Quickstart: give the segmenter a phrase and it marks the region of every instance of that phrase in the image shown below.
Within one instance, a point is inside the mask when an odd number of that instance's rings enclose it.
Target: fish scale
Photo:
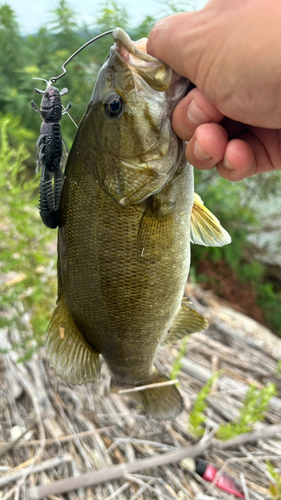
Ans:
[[[140,342],[146,342],[149,350],[154,341],[150,331],[155,328],[155,336],[159,337],[159,324],[157,324],[157,314],[166,318],[166,311],[159,299],[161,295],[170,299],[166,307],[172,310],[170,293],[166,288],[174,288],[174,283],[168,284],[163,277],[174,263],[174,252],[178,253],[176,261],[180,261],[177,242],[175,250],[171,249],[168,256],[161,260],[150,262],[137,255],[137,239],[140,220],[146,207],[141,210],[139,206],[118,207],[111,198],[106,195],[97,182],[91,183],[85,176],[78,189],[85,195],[80,198],[82,207],[77,206],[76,201],[68,192],[68,178],[72,179],[76,176],[73,171],[66,171],[66,179],[61,198],[62,215],[76,205],[77,210],[71,213],[71,217],[65,215],[67,222],[63,232],[70,234],[66,242],[69,252],[60,254],[60,260],[64,266],[63,286],[69,307],[75,316],[76,322],[92,345],[107,358],[114,357],[112,337],[119,337],[126,342],[126,350],[130,352],[130,341],[135,343],[140,336]],[[180,290],[181,297],[185,277],[178,286],[178,275],[182,275],[182,269],[177,264],[177,274],[174,274],[174,280]],[[183,247],[184,257],[185,273],[187,275],[189,260]],[[95,329],[89,330],[94,323],[99,323],[99,331],[95,338]],[[91,205],[90,221],[83,215],[83,224],[81,215],[89,210]],[[91,318],[86,328],[81,318]],[[142,317],[144,332],[139,328]],[[66,205],[64,198],[66,191],[68,201]],[[75,264],[78,253],[80,263]],[[104,351],[109,346],[109,355]],[[75,158],[75,145],[72,153]],[[91,185],[90,192],[85,191]],[[188,225],[188,214],[185,221]],[[132,340],[132,330],[135,334]]]

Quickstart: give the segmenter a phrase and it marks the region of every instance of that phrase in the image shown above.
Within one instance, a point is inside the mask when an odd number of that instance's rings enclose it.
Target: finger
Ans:
[[[197,129],[195,135],[189,143],[186,149],[186,156],[189,162],[197,168],[206,170],[216,167],[219,174],[224,178],[233,181],[238,181],[256,174],[256,162],[254,152],[250,144],[242,139],[234,139],[228,142],[228,136],[225,130],[222,126],[215,124],[208,125],[203,125]]]
[[[172,126],[177,135],[184,140],[189,140],[193,135],[197,127],[202,124],[211,122],[218,123],[223,119],[223,115],[221,113],[211,102],[207,100],[197,88],[195,88],[188,93],[178,104],[173,112],[172,121]]]
[[[233,181],[239,181],[247,177],[253,176],[256,172],[256,162],[255,155],[253,149],[249,143],[244,140],[240,139],[234,139],[229,141],[225,150],[225,153],[223,158],[216,166],[218,173],[224,178]]]
[[[148,38],[147,47],[147,53],[152,55],[163,61],[175,70],[179,74],[188,78],[195,83],[197,67],[201,52],[204,52],[204,47],[200,48],[199,44],[205,45],[205,39],[204,34],[205,23],[201,21],[202,15],[201,10],[197,12],[186,12],[173,15],[160,20],[153,28]]]
[[[228,142],[228,135],[225,129],[221,125],[214,123],[210,123],[208,124],[204,124],[197,127],[193,136],[187,145],[185,154],[188,161],[198,169],[213,169],[217,164],[223,160]]]
[[[281,169],[281,152],[280,148],[281,130],[266,129],[254,127],[250,127],[248,131],[239,135],[239,139],[232,140],[227,145],[224,159],[217,165],[217,169],[220,175],[230,180],[237,181],[254,175],[260,173],[269,172],[277,169]]]
[[[216,167],[219,174],[226,179],[233,181],[239,181],[245,178],[259,173],[271,171],[275,169],[281,169],[281,152],[280,148],[281,138],[281,131],[277,130],[265,129],[250,127],[247,132],[240,133],[238,138],[233,139],[229,141],[227,132],[220,124],[210,123],[198,126],[193,136],[186,147],[186,156],[188,161],[198,169],[211,169]]]
[[[256,167],[257,173],[265,172],[274,169],[281,169],[281,129],[269,129],[257,127],[249,127],[249,131],[240,136],[250,144],[254,152],[256,161]]]

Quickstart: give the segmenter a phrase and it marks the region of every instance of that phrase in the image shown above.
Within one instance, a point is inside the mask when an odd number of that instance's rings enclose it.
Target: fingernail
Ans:
[[[210,118],[208,114],[201,108],[198,106],[194,99],[193,99],[189,105],[187,111],[187,117],[190,122],[196,125],[199,125],[204,123],[208,123],[210,122]]]
[[[197,158],[197,159],[202,160],[208,160],[212,157],[206,153],[205,152],[200,145],[196,139],[194,146],[194,153]]]
[[[226,156],[223,161],[223,165],[226,169],[231,170],[235,170],[230,164],[227,159]]]

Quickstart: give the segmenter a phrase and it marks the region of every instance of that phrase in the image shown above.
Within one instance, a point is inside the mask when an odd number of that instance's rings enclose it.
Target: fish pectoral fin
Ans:
[[[137,251],[139,259],[148,260],[160,260],[163,255],[170,249],[174,241],[175,235],[175,225],[173,224],[174,212],[174,201],[161,206],[156,206],[155,199],[154,202],[147,207],[141,219],[137,237]]]
[[[91,347],[77,327],[74,322],[61,298],[54,312],[47,330],[46,349],[48,359],[56,374],[65,381],[72,384],[82,384],[95,381],[100,377],[100,357],[98,352]]]
[[[189,302],[185,299],[183,299],[181,307],[175,319],[174,320],[166,338],[160,344],[165,346],[172,344],[188,335],[208,328],[208,321],[203,317],[195,310],[188,306]]]
[[[227,244],[231,243],[231,238],[227,231],[222,227],[218,219],[205,207],[203,202],[201,198],[194,192],[194,203],[191,215],[191,231],[190,238],[192,243],[201,245],[206,246],[223,246]]]
[[[123,395],[129,396],[142,405],[148,417],[158,420],[168,420],[173,419],[183,410],[183,400],[179,391],[175,385],[165,385],[162,387],[160,386],[132,392]],[[142,386],[171,381],[166,375],[154,368],[154,375],[147,381],[141,384]],[[114,390],[116,393],[116,386]]]

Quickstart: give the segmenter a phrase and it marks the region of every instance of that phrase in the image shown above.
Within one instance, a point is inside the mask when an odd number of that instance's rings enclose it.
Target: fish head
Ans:
[[[125,206],[141,202],[151,195],[157,193],[170,180],[177,169],[183,154],[183,143],[171,129],[171,116],[176,103],[186,94],[189,82],[175,73],[170,67],[145,52],[147,39],[144,38],[134,43],[121,28],[116,28],[113,33],[114,43],[106,60],[100,71],[84,118],[85,144],[89,145],[98,181],[103,189],[120,205]]]

